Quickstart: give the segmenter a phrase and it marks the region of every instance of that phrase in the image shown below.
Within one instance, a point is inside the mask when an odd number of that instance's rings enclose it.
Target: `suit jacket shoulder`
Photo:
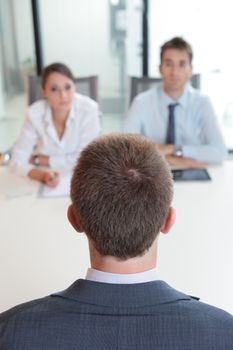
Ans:
[[[185,294],[175,290],[162,281],[129,285],[115,285],[82,280],[78,280],[65,291],[18,306],[0,315],[0,350],[63,349],[127,349],[144,349],[179,350],[183,349],[200,350],[232,350],[233,338],[233,317],[224,311],[200,302]]]

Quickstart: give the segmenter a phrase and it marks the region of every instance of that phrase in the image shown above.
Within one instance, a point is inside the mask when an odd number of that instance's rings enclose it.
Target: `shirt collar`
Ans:
[[[144,283],[159,280],[158,272],[157,268],[153,268],[153,269],[138,273],[130,274],[116,274],[107,272],[103,272],[92,268],[88,268],[86,276],[86,280],[97,282],[107,283],[114,284],[127,284]]]
[[[52,122],[52,111],[48,103],[47,102],[46,100],[45,115],[44,119],[47,125],[51,124]]]
[[[52,121],[52,112],[51,108],[47,102],[46,101],[45,117],[45,119],[44,119],[47,125],[51,125]],[[74,104],[72,104],[67,120],[67,123],[69,123],[71,119],[75,119],[75,117]]]
[[[55,128],[53,122],[52,114],[52,110],[46,100],[45,103],[45,108],[44,121],[47,132],[50,136],[56,143],[60,147],[64,147],[64,139],[63,137],[60,141],[59,139]],[[69,127],[72,119],[73,121],[75,117],[74,106],[72,105],[67,119],[65,128]]]
[[[67,121],[70,122],[70,120],[74,120],[75,118],[74,103],[73,103],[71,107]]]
[[[181,106],[184,108],[186,107],[188,100],[188,96],[191,89],[190,83],[188,82],[187,82],[184,88],[183,94],[180,97],[177,101],[173,100],[170,96],[169,97],[163,89],[163,85],[161,83],[160,90],[161,98],[165,106],[167,106],[170,104],[178,102],[180,106]]]

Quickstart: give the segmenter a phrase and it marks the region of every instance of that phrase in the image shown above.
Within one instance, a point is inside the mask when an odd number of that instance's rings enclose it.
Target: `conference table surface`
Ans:
[[[42,198],[38,196],[39,184],[31,179],[17,177],[11,174],[7,167],[0,167],[0,312],[20,303],[33,299],[42,297],[66,288],[76,279],[83,278],[89,265],[88,248],[87,241],[84,234],[76,233],[67,220],[66,214],[70,201],[69,197],[53,198]],[[173,287],[190,295],[197,296],[203,301],[224,309],[233,314],[233,231],[232,227],[233,207],[233,161],[228,161],[222,166],[213,166],[208,169],[213,181],[205,182],[180,182],[175,184],[173,205],[176,209],[177,216],[176,223],[168,235],[160,234],[158,264],[159,276]]]

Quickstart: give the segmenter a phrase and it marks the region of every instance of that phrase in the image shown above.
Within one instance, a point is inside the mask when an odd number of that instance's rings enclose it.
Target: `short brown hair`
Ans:
[[[190,64],[192,63],[193,55],[192,46],[181,37],[175,37],[170,40],[164,43],[162,47],[161,46],[160,56],[161,64],[162,62],[163,56],[166,49],[173,49],[182,50],[186,51],[189,57]]]
[[[59,73],[67,77],[73,81],[74,81],[74,77],[71,71],[65,64],[57,62],[49,65],[44,68],[41,73],[41,85],[44,90],[47,81],[50,74],[55,73]]]
[[[97,250],[102,255],[110,255],[122,259],[143,255],[152,244],[165,220],[171,203],[173,192],[173,183],[171,173],[166,161],[158,152],[154,143],[140,135],[130,134],[109,134],[96,139],[83,150],[74,171],[71,183],[71,196],[74,214],[82,228]]]

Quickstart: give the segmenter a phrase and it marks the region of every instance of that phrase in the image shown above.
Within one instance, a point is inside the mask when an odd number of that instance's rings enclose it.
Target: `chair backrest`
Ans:
[[[98,102],[98,77],[96,76],[89,76],[91,77],[75,78],[75,86],[77,91],[82,94],[88,96],[94,100]],[[42,98],[43,98],[41,90],[41,76],[30,75],[28,77],[27,75],[26,88],[28,99],[28,105],[29,105],[38,100]]]
[[[163,80],[161,78],[143,77],[130,77],[129,80],[129,104],[130,104],[135,96],[140,93],[149,89],[155,85],[159,83]],[[195,88],[200,89],[200,74],[194,74],[190,80],[191,81],[191,85]]]

